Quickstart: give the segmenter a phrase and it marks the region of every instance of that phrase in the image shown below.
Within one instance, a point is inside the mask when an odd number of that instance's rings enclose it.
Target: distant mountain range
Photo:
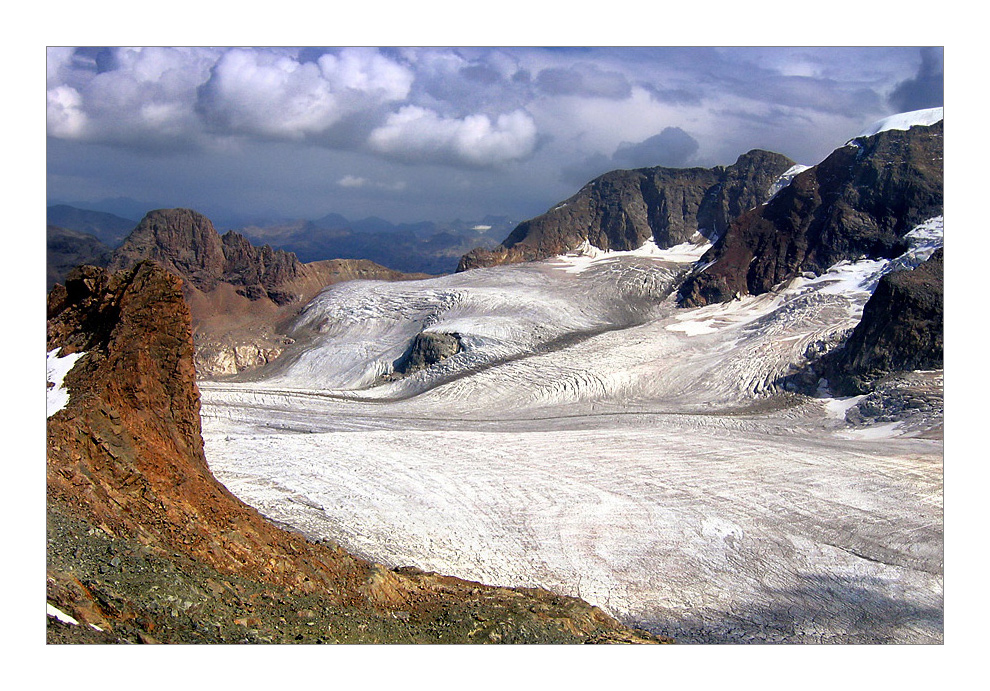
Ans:
[[[302,263],[330,259],[366,259],[395,270],[410,273],[441,274],[454,272],[461,256],[473,248],[493,248],[515,227],[515,222],[507,217],[490,215],[476,221],[424,222],[394,224],[381,218],[371,217],[353,221],[334,213],[313,220],[263,221],[233,229],[254,243],[295,253]],[[48,232],[49,288],[73,266],[72,257],[83,257],[76,264],[85,262],[101,266],[99,257],[117,248],[137,225],[138,221],[111,213],[58,204],[48,207],[48,227],[60,229]],[[137,219],[143,218],[147,210],[138,214]]]

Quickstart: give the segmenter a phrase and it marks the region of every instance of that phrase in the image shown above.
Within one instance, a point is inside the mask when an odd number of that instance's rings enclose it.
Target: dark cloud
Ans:
[[[560,181],[575,188],[582,186],[597,177],[616,168],[612,159],[604,154],[595,154],[578,161],[564,165],[560,171]]]
[[[489,86],[500,82],[502,78],[501,74],[496,70],[484,64],[473,64],[461,68],[460,73],[467,80]]]
[[[941,48],[921,48],[921,64],[915,77],[903,81],[897,84],[888,98],[888,102],[895,112],[905,112],[943,106],[944,98],[944,77],[943,52]]]
[[[679,127],[667,127],[658,134],[650,137],[638,143],[622,142],[611,156],[595,154],[563,167],[561,173],[561,181],[577,186],[583,185],[598,176],[615,169],[630,169],[660,166],[669,167],[686,167],[700,147],[697,140]]]
[[[636,86],[644,89],[657,101],[674,105],[699,106],[702,102],[702,97],[701,92],[685,88],[663,88],[647,82],[637,82]]]
[[[432,209],[472,208],[522,217],[567,196],[593,178],[615,168],[731,164],[740,153],[757,147],[774,150],[812,164],[872,121],[893,112],[942,104],[942,49],[922,49],[914,48],[499,48],[479,47],[431,47],[105,48],[49,47],[46,74],[50,195],[80,200],[126,194],[143,200],[168,188],[176,191],[171,203],[281,208],[289,215],[306,206],[334,207],[359,216],[386,212],[358,209],[378,193],[398,222]]]
[[[612,99],[621,99],[628,98],[632,91],[630,83],[621,72],[603,70],[594,64],[580,63],[566,68],[555,67],[541,70],[536,77],[536,85],[544,94],[555,96],[573,96],[596,97]]]
[[[700,147],[697,140],[679,127],[667,127],[658,134],[638,143],[622,142],[612,156],[613,163],[625,168],[636,168],[656,166],[675,167],[685,167]]]

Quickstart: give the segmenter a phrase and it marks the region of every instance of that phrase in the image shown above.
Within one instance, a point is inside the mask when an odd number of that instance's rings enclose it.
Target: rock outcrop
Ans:
[[[220,237],[208,218],[190,209],[163,209],[149,212],[114,253],[108,268],[113,271],[131,268],[138,262],[147,259],[154,260],[170,271],[189,280],[198,289],[209,292],[222,282],[239,287],[241,294],[250,299],[269,298],[282,305],[292,299],[279,288],[297,277],[301,264],[293,254],[265,246],[256,249],[247,239],[231,231]]]
[[[943,213],[943,122],[932,125],[912,127],[908,130],[890,130],[856,140],[834,151],[821,163],[795,176],[792,182],[767,203],[743,214],[730,223],[728,230],[702,259],[704,269],[685,280],[678,295],[682,304],[688,307],[726,301],[738,294],[761,294],[804,271],[820,273],[839,261],[861,258],[892,258],[907,249],[903,236],[920,222]]]
[[[106,266],[112,271],[130,269],[141,261],[152,260],[184,280],[183,291],[192,312],[197,372],[202,377],[227,376],[264,366],[281,355],[287,343],[284,327],[298,308],[327,286],[337,282],[356,279],[405,280],[426,277],[401,273],[364,260],[324,260],[303,264],[292,253],[253,245],[243,236],[231,231],[220,236],[208,218],[191,209],[164,209],[149,212],[109,259]]]
[[[462,350],[459,334],[439,332],[420,332],[414,339],[408,352],[395,364],[394,371],[397,375],[405,376],[427,368],[456,354]]]
[[[661,167],[612,171],[591,181],[576,194],[544,214],[521,224],[494,250],[475,249],[461,259],[458,270],[541,259],[571,251],[586,240],[601,250],[629,250],[638,248],[651,238],[661,247],[669,247],[687,241],[697,232],[712,238],[722,234],[736,214],[765,202],[774,183],[794,162],[779,154],[754,149],[727,167],[674,169]]]
[[[391,570],[278,528],[237,499],[212,476],[203,453],[190,314],[182,296],[182,279],[148,261],[115,275],[92,266],[77,269],[49,294],[48,347],[63,354],[84,352],[63,380],[70,394],[67,405],[47,419],[48,603],[79,626],[49,617],[49,642],[564,642],[656,642],[658,638],[628,629],[584,602],[536,590],[496,588],[413,570]]]
[[[831,353],[822,372],[836,395],[854,395],[870,392],[873,382],[890,373],[914,370],[943,369],[944,289],[944,252],[940,248],[925,262],[912,270],[889,273],[880,280],[874,293],[865,306],[862,319],[842,347]]]

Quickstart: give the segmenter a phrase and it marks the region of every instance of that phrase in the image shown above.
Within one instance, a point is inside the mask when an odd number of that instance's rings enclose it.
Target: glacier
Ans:
[[[535,586],[581,597],[627,623],[690,642],[940,642],[942,638],[942,441],[904,423],[852,429],[843,413],[857,401],[781,393],[777,381],[803,362],[810,347],[854,327],[881,275],[921,264],[942,243],[943,221],[939,216],[911,231],[909,251],[895,260],[842,262],[820,276],[802,275],[769,293],[690,310],[677,307],[673,291],[704,253],[704,239],[666,251],[649,245],[632,252],[603,252],[589,245],[552,259],[401,283],[358,281],[331,286],[305,307],[296,322],[295,344],[266,369],[231,381],[201,382],[203,434],[210,469],[230,490],[274,521],[392,567],[411,566],[496,585]],[[408,377],[389,376],[416,334],[426,331],[458,333],[463,351]]]

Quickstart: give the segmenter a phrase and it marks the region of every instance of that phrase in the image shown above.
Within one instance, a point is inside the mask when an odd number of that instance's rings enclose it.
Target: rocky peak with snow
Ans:
[[[739,216],[703,258],[700,269],[684,283],[679,293],[683,306],[697,306],[726,301],[739,294],[761,294],[806,270],[819,274],[838,261],[861,258],[893,258],[906,250],[905,234],[924,220],[943,214],[943,124],[941,120],[933,124],[901,128],[878,125],[879,133],[855,139],[831,153],[823,162],[800,173],[770,201]],[[889,122],[904,124],[905,119],[894,119]]]
[[[773,183],[795,163],[783,155],[755,149],[741,156],[733,165],[725,167],[680,169],[660,167],[612,171],[594,179],[573,196],[542,215],[521,224],[494,250],[475,249],[462,258],[457,271],[545,258],[572,251],[586,241],[600,250],[635,250],[651,239],[662,249],[681,244],[698,232],[710,238],[723,233],[734,216],[767,200]]]

